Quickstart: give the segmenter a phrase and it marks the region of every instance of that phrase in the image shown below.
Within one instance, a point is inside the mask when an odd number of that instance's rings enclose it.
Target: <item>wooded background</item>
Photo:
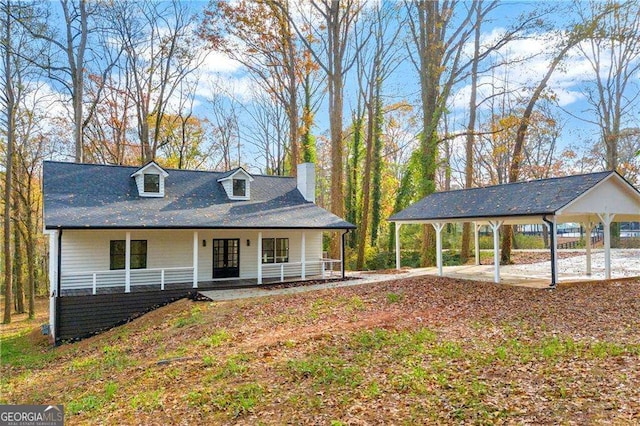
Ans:
[[[2,287],[5,298],[4,322],[10,322],[12,312],[35,312],[34,296],[47,294],[46,260],[48,248],[42,230],[41,164],[44,159],[137,166],[153,160],[168,168],[227,170],[240,165],[256,173],[293,175],[299,162],[316,162],[318,204],[359,226],[348,238],[349,268],[389,268],[392,257],[394,230],[384,219],[433,191],[481,186],[601,170],[617,170],[633,183],[637,183],[639,150],[640,8],[637,2],[540,2],[505,15],[515,4],[496,1],[454,1],[265,0],[203,3],[62,0],[58,3],[0,0],[0,82],[0,144],[3,216]],[[431,265],[435,259],[432,227],[403,227],[403,246],[414,251],[415,264]],[[210,61],[233,62],[249,85],[250,98],[240,96],[225,81],[200,72]],[[576,63],[582,66],[578,97],[583,107],[577,112],[566,107],[554,78]],[[466,224],[461,232],[448,229],[458,239],[461,262],[470,255],[470,228]],[[564,127],[577,122],[594,130],[588,140],[574,140]],[[502,260],[509,263],[513,234],[508,226],[503,233]],[[339,242],[334,238],[329,251],[335,255]],[[525,44],[544,48],[522,49]]]

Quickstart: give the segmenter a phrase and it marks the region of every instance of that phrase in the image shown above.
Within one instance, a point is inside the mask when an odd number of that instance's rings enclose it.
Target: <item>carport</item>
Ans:
[[[545,223],[549,229],[551,258],[551,287],[555,287],[558,282],[557,251],[557,225],[561,223],[581,223],[588,237],[600,222],[604,227],[605,278],[611,280],[611,240],[610,225],[614,222],[640,221],[640,194],[636,188],[615,171],[601,172],[475,188],[433,193],[387,219],[396,224],[396,267],[400,270],[401,258],[400,231],[403,224],[431,224],[436,231],[436,262],[439,276],[443,276],[442,253],[442,230],[447,223],[472,222],[474,231],[476,265],[480,264],[479,243],[479,227],[486,225],[491,229],[493,236],[494,270],[494,283],[500,283],[499,229],[503,225],[536,224]],[[591,276],[591,238],[585,238],[586,259],[585,274]]]

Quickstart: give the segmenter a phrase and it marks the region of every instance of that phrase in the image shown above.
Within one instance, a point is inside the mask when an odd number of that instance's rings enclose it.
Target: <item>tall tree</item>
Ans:
[[[292,26],[311,54],[318,65],[326,75],[327,79],[329,119],[331,150],[331,198],[330,202],[331,212],[340,217],[344,217],[344,171],[343,108],[343,92],[345,77],[355,62],[355,53],[362,47],[357,45],[351,50],[350,40],[354,23],[362,8],[365,3],[358,0],[309,0],[309,2],[300,3],[299,7],[304,8],[309,5],[314,13],[311,18],[304,10],[300,14],[301,22],[296,19],[290,20]],[[339,253],[339,240],[335,237],[331,243],[331,257],[337,257]],[[304,29],[313,29],[313,37],[304,37]]]
[[[301,68],[303,59],[300,54],[295,32],[291,27],[290,4],[288,0],[282,1],[265,0],[230,2],[222,0],[210,1],[200,28],[200,34],[214,50],[218,50],[241,63],[247,68],[254,79],[270,96],[282,105],[288,116],[290,174],[295,175],[300,156],[299,141],[299,111],[298,88],[302,72]]]
[[[176,0],[168,2],[135,2],[119,1],[114,8],[112,19],[116,27],[117,36],[123,48],[125,58],[122,64],[130,75],[130,83],[129,92],[136,110],[137,131],[140,142],[140,160],[145,163],[154,159],[161,145],[160,129],[165,113],[170,112],[171,100],[183,81],[195,71],[204,58],[202,51],[198,45],[198,39],[193,31],[194,18],[187,5]]]
[[[6,131],[5,181],[4,192],[3,235],[4,269],[5,298],[3,323],[10,323],[11,319],[13,299],[12,290],[13,284],[11,246],[11,203],[13,188],[13,166],[14,162],[13,155],[15,139],[15,119],[17,108],[15,89],[13,80],[15,57],[13,34],[15,26],[13,5],[10,0],[5,0],[2,4],[2,23],[4,27],[0,46],[2,50],[3,64],[2,74],[4,90],[1,99],[4,105],[5,114],[4,123]]]
[[[636,1],[619,2],[615,1],[608,1],[604,3],[594,2],[579,4],[580,8],[586,5],[587,11],[581,11],[584,20],[589,20],[590,16],[599,14],[605,9],[610,9],[598,22],[592,37],[587,41],[578,45],[583,56],[590,65],[593,77],[586,86],[584,93],[595,118],[592,123],[597,125],[600,130],[602,141],[606,150],[606,169],[615,170],[619,165],[619,142],[631,118],[637,116],[640,93],[636,77],[640,69],[640,7]]]

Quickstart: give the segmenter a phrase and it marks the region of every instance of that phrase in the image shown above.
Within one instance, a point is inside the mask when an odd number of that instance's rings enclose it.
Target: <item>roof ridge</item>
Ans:
[[[549,181],[572,178],[590,176],[602,174],[606,174],[609,175],[617,172],[609,170],[610,171],[605,171],[586,173],[574,175],[558,176],[547,178],[542,178],[529,180],[525,180],[513,182],[509,182],[500,184],[495,184],[484,186],[480,186],[469,188],[462,188],[454,189],[446,191],[438,191],[433,193],[443,193],[460,191],[464,191],[484,189],[492,188],[497,187],[502,187],[512,185],[519,185],[527,183],[539,182],[544,181]]]
[[[52,163],[77,166],[97,166],[102,167],[123,168],[134,169],[138,170],[150,163],[148,162],[141,166],[108,164],[100,163],[81,163],[69,161],[53,160],[43,160],[43,163]],[[235,171],[242,167],[237,167],[228,171],[210,170],[182,169],[172,168],[163,166],[154,161],[154,163],[166,171],[181,172],[195,172],[200,173],[223,174],[227,173],[231,171]],[[295,176],[267,175],[268,174],[257,174],[249,173],[253,176],[280,178],[295,178]]]

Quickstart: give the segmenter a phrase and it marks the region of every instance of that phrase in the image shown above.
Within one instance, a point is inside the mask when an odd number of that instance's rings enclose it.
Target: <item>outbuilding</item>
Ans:
[[[447,223],[472,222],[474,231],[475,243],[475,262],[479,265],[479,229],[486,224],[493,232],[494,282],[500,283],[499,232],[501,225],[547,224],[550,234],[551,268],[551,287],[555,287],[558,281],[557,230],[560,223],[579,223],[584,227],[586,235],[590,235],[595,227],[601,222],[604,231],[605,279],[611,279],[611,240],[610,225],[614,222],[628,222],[640,220],[640,194],[636,188],[615,171],[601,172],[520,182],[476,188],[438,192],[429,195],[389,218],[396,226],[396,267],[400,269],[401,257],[400,230],[403,224],[426,224],[434,227],[436,234],[436,250],[438,275],[443,276],[442,251],[442,230]],[[591,238],[585,238],[586,257],[585,274],[591,275]]]

